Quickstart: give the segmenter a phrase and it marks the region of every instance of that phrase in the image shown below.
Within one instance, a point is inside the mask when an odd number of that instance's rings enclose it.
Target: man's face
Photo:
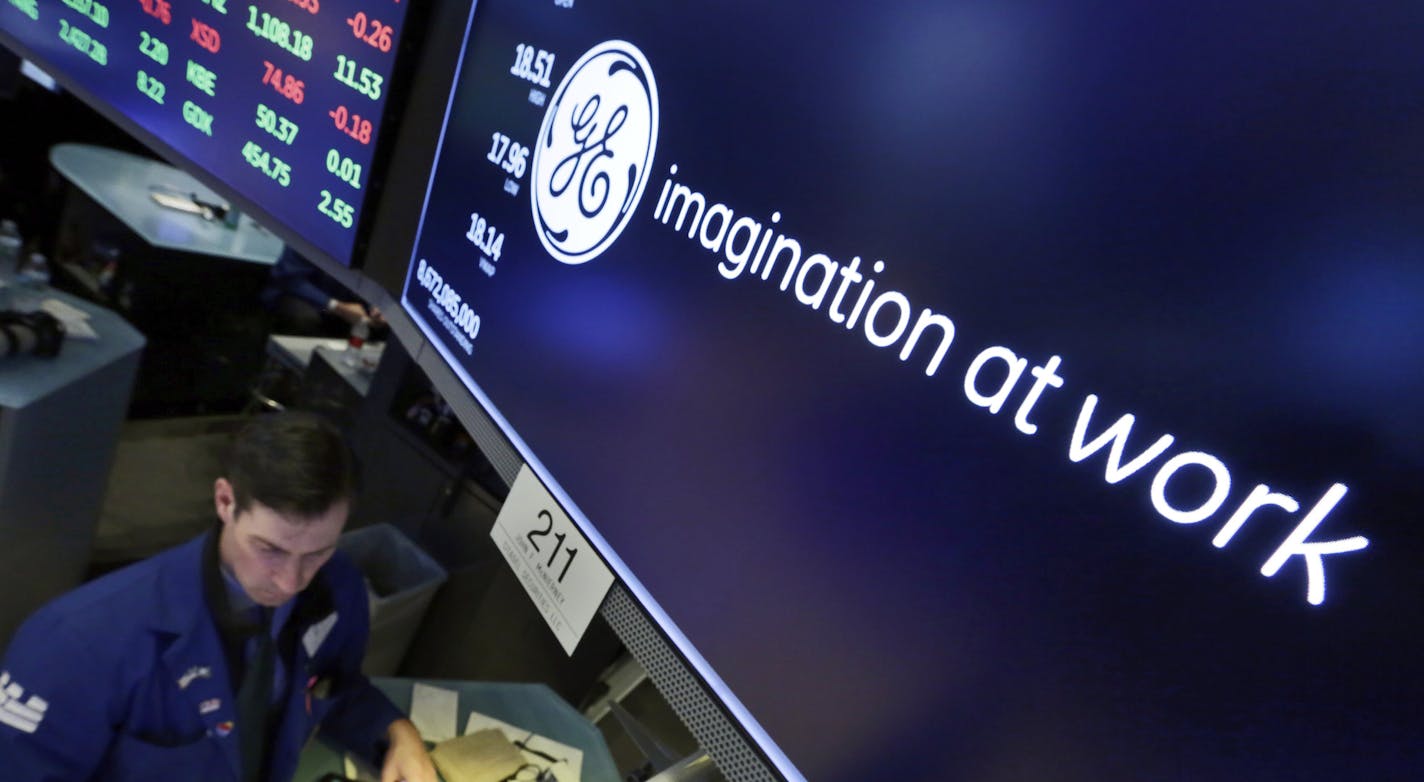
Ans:
[[[305,518],[286,516],[254,500],[246,510],[237,511],[234,488],[225,478],[218,478],[215,484],[215,506],[223,524],[219,544],[220,559],[253,601],[262,606],[275,607],[287,602],[307,587],[317,572],[333,554],[347,518],[349,504],[342,501],[316,516]]]

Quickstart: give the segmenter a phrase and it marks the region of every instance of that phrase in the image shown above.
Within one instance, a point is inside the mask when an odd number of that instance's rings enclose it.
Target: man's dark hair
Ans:
[[[328,420],[310,413],[283,412],[257,415],[239,431],[228,454],[225,476],[234,488],[237,512],[248,510],[254,500],[280,513],[309,519],[323,513],[341,501],[352,502],[360,485],[356,459],[340,430]]]

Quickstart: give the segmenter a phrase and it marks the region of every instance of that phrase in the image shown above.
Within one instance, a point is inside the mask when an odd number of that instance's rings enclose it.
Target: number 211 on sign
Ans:
[[[567,538],[567,534],[563,532],[553,533],[554,520],[552,515],[546,510],[541,510],[537,516],[544,522],[542,529],[538,527],[531,529],[526,533],[525,537],[536,553],[543,553],[538,538],[548,538],[552,533],[554,544],[545,567],[552,569],[558,559],[561,552],[567,555],[562,568],[557,578],[558,583],[562,583],[579,550],[572,547],[564,548],[564,543]]]

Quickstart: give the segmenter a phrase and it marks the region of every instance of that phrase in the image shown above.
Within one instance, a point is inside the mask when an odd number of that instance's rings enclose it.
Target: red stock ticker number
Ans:
[[[377,20],[368,18],[364,12],[359,12],[346,20],[347,25],[351,28],[355,37],[383,52],[389,52],[392,46],[393,27]]]
[[[162,24],[167,25],[171,23],[172,19],[171,6],[168,0],[139,0],[142,8],[145,13],[159,20]]]
[[[363,118],[359,115],[350,113],[346,106],[340,105],[327,114],[333,119],[336,128],[344,132],[349,136],[363,144],[370,144],[373,127],[371,120]]]
[[[299,105],[304,101],[304,82],[288,74],[284,74],[282,69],[275,67],[270,61],[263,61],[266,70],[262,78],[263,84],[270,84],[277,93]]]

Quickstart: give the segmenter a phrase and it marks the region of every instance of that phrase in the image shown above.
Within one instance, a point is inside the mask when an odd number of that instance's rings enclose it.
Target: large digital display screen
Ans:
[[[107,107],[214,176],[337,261],[350,264],[366,195],[371,190],[375,150],[408,4],[397,0],[48,0],[9,0],[0,7],[0,39]]]
[[[1422,644],[1424,399],[1424,74],[1416,4],[969,2],[653,4],[481,0],[470,30],[404,291],[404,308],[606,547],[605,554],[786,777],[818,780],[1351,780],[1412,778],[1424,773]]]

